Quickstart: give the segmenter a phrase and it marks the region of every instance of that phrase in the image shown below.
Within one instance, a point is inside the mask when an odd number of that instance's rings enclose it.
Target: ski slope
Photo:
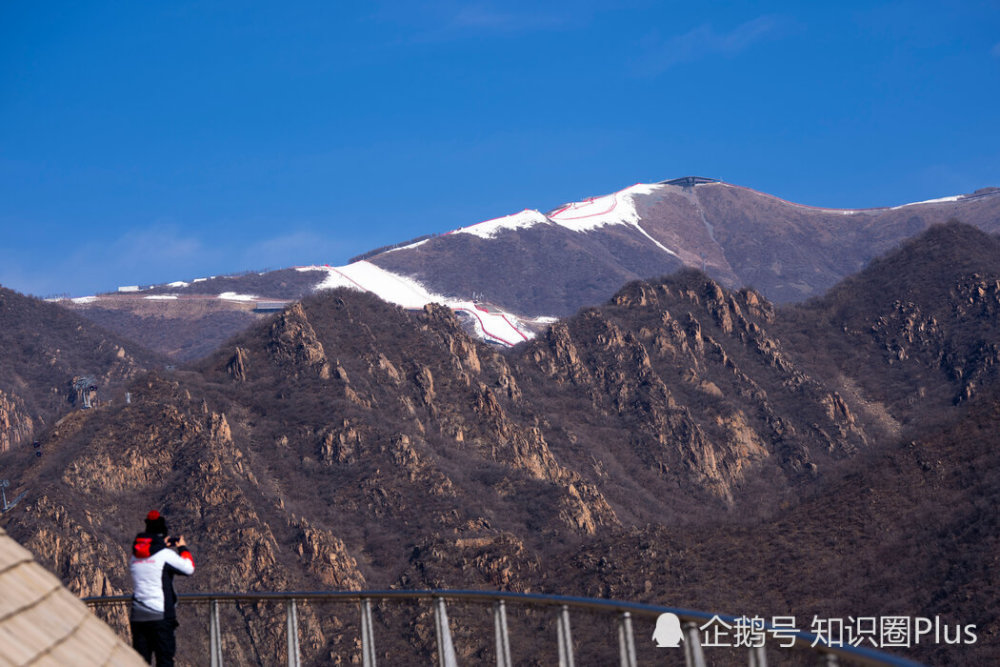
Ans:
[[[531,227],[540,224],[551,224],[550,220],[543,214],[536,210],[526,209],[519,213],[486,221],[452,231],[448,234],[464,233],[470,234],[483,238],[493,238],[502,231]]]
[[[316,290],[344,287],[372,293],[384,300],[412,310],[419,309],[429,303],[441,303],[469,319],[479,337],[510,347],[533,337],[533,332],[520,320],[510,313],[486,309],[474,302],[433,293],[414,279],[393,273],[367,261],[363,260],[339,267],[321,266],[298,267],[298,271],[321,271],[327,274]],[[547,215],[532,209],[453,230],[447,234],[469,234],[486,239],[493,238],[504,231],[530,228],[539,225],[557,225],[576,232],[585,232],[611,225],[631,226],[666,253],[677,257],[675,252],[652,237],[640,225],[641,220],[635,205],[635,196],[653,194],[665,186],[658,184],[637,184],[618,192],[565,205]],[[538,324],[552,318],[540,318],[533,323]]]
[[[664,186],[660,184],[637,184],[618,192],[568,204],[546,215],[536,210],[527,209],[519,213],[486,221],[454,230],[448,234],[466,233],[485,238],[493,238],[502,231],[521,229],[543,224],[554,224],[576,232],[585,232],[607,226],[620,225],[634,228],[659,248],[670,255],[677,256],[675,252],[648,234],[641,226],[641,220],[635,205],[634,195],[646,195],[655,193]]]
[[[439,303],[465,316],[469,317],[479,337],[510,347],[534,336],[514,315],[500,311],[491,311],[483,308],[472,301],[448,297],[431,292],[417,281],[385,270],[364,260],[340,267],[319,266],[297,267],[299,271],[324,271],[328,276],[315,288],[319,290],[343,287],[372,293],[385,301],[412,310],[417,310],[430,303]]]

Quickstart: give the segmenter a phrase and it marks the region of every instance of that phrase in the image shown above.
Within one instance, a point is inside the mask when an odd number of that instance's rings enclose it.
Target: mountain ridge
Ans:
[[[775,303],[800,301],[819,294],[907,238],[935,224],[957,219],[995,234],[1000,231],[1000,189],[874,209],[825,209],[796,204],[743,187],[715,181],[686,184],[684,178],[651,185],[639,184],[614,193],[559,206],[545,214],[533,210],[393,245],[341,267],[321,266],[184,281],[145,288],[135,292],[59,301],[65,306],[179,360],[194,360],[261,317],[258,302],[288,303],[318,290],[341,286],[371,291],[384,299],[414,309],[435,301],[460,312],[467,330],[498,345],[511,346],[534,336],[556,317],[569,316],[581,307],[603,303],[628,281],[667,274],[685,266],[701,269],[725,286],[736,289],[750,284]]]

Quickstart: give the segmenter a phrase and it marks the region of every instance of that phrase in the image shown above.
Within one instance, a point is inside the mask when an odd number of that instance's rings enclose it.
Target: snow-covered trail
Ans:
[[[318,266],[298,267],[298,271],[324,271],[328,276],[315,288],[319,290],[343,287],[369,292],[388,302],[393,303],[407,309],[416,310],[430,303],[438,303],[472,317],[477,332],[480,336],[510,347],[531,338],[533,334],[519,323],[514,315],[500,311],[489,311],[480,307],[472,301],[446,297],[429,291],[417,281],[385,270],[367,261],[360,261],[341,267]]]

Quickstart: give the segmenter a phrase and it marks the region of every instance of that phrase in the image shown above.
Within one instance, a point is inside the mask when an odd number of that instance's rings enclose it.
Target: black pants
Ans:
[[[153,657],[155,653],[157,667],[174,667],[175,643],[174,629],[177,625],[176,619],[163,619],[163,620],[139,622],[130,622],[133,648],[149,663],[153,665]]]

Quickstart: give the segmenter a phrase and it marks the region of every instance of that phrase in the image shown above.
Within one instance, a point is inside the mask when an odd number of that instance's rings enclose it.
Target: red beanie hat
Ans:
[[[164,535],[168,533],[165,519],[157,510],[152,510],[147,515],[145,521],[147,533],[164,534]]]

